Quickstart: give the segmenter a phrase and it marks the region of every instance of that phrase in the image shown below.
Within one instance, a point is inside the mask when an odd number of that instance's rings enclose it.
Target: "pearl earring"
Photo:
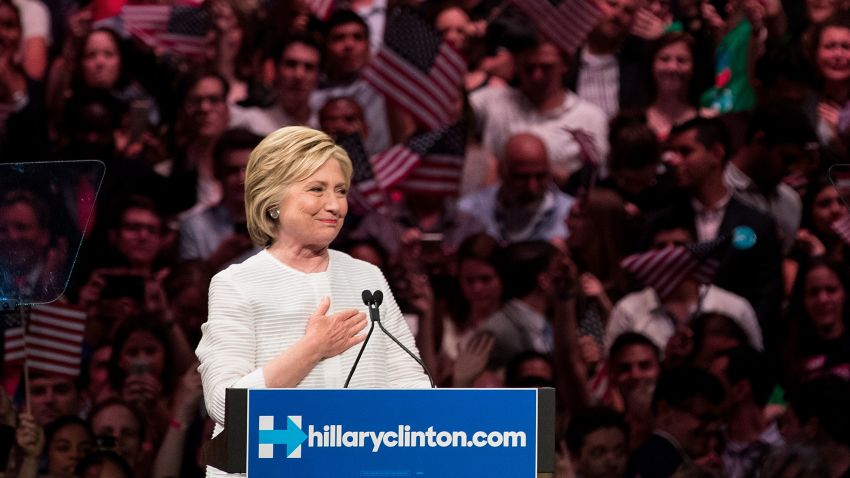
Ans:
[[[276,208],[269,211],[269,215],[272,219],[276,220],[279,218],[280,212],[278,208]]]

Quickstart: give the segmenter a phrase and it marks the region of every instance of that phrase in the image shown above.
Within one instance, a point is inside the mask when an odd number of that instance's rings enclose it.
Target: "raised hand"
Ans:
[[[329,297],[325,297],[308,320],[305,333],[305,337],[320,354],[322,358],[333,357],[342,353],[365,340],[365,334],[359,334],[367,324],[366,315],[355,309],[349,309],[338,312],[329,316],[327,315],[331,302]]]
[[[807,229],[800,229],[797,234],[797,238],[796,239],[801,248],[808,256],[813,257],[823,256],[826,252],[826,249],[823,243],[813,234]]]
[[[141,408],[146,408],[155,403],[162,393],[162,385],[158,378],[149,373],[142,374],[134,374],[127,377],[122,390],[122,398],[129,403],[135,404]]]
[[[654,40],[660,38],[664,33],[669,23],[652,13],[648,8],[640,8],[635,15],[635,21],[631,30],[632,34],[640,38],[648,40]]]
[[[192,413],[196,413],[198,405],[203,395],[202,383],[197,363],[194,363],[181,378],[176,391],[173,405],[172,414],[173,418],[182,423],[187,424],[194,418]]]
[[[16,440],[17,444],[23,453],[24,457],[32,459],[40,456],[43,450],[45,440],[43,430],[35,421],[34,417],[28,413],[21,413],[19,416],[19,424],[16,431]]]
[[[482,334],[472,338],[461,351],[455,361],[453,368],[453,383],[455,387],[468,387],[472,385],[475,379],[479,377],[486,367],[488,361],[492,350],[495,344],[495,338],[488,334]]]

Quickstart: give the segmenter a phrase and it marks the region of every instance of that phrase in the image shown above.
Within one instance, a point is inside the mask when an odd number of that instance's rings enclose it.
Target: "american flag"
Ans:
[[[716,256],[727,243],[725,236],[714,240],[685,246],[672,246],[661,249],[655,249],[631,255],[622,260],[621,266],[647,287],[653,287],[662,299],[668,296],[687,278],[691,278],[700,283],[711,283],[719,265],[719,261]]]
[[[208,47],[208,33],[211,27],[210,17],[205,9],[187,5],[126,5],[122,8],[121,15],[124,29],[130,34],[152,48],[161,48],[179,55],[196,57],[205,55]]]
[[[407,9],[395,9],[387,20],[384,42],[380,50],[363,72],[363,78],[377,90],[408,112],[419,122],[431,130],[451,123],[461,95],[466,66],[460,54],[442,40],[438,33],[419,15]]]
[[[32,370],[38,370],[75,377],[79,375],[86,318],[85,312],[74,306],[67,304],[33,305],[25,338],[27,366]]]
[[[334,6],[334,0],[307,0],[307,6],[311,13],[320,20],[325,21],[329,18]]]
[[[8,368],[23,364],[25,356],[25,338],[23,325],[4,330],[4,367]]]
[[[353,165],[352,187],[349,193],[349,198],[354,206],[364,212],[375,211],[381,213],[385,212],[386,206],[386,194],[375,178],[369,159],[359,135],[354,134],[340,137],[336,139],[337,144],[347,151]]]
[[[605,14],[593,0],[513,0],[513,3],[529,17],[543,36],[567,53],[573,54],[582,46],[587,36],[596,26]]]
[[[443,130],[443,134],[437,141],[421,158],[419,163],[403,181],[399,184],[399,188],[409,192],[430,193],[437,193],[452,196],[458,195],[460,191],[461,176],[465,160],[465,153],[467,134],[466,124],[461,121]]]
[[[25,314],[21,309],[14,308],[7,310],[3,310],[0,314],[0,329],[3,333],[3,354],[4,370],[8,371],[23,364],[25,355],[24,332],[24,320]]]
[[[840,238],[845,244],[850,245],[850,214],[846,214],[835,221],[831,224],[831,228]]]
[[[383,189],[387,190],[407,179],[411,180],[408,190],[426,187],[430,190],[448,187],[450,183],[459,181],[463,160],[456,158],[463,157],[461,136],[465,142],[465,128],[460,122],[456,124],[415,135],[404,144],[399,144],[373,157],[371,161],[376,179]],[[422,166],[426,167],[421,171],[417,170]]]

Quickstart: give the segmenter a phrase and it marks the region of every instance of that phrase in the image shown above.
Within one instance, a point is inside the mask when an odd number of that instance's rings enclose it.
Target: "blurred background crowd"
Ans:
[[[66,284],[54,271],[75,262],[66,291],[47,316],[84,318],[70,349],[80,351],[71,367],[32,366],[25,382],[12,325],[6,328],[0,408],[0,464],[7,477],[202,477],[201,446],[211,435],[194,354],[205,318],[211,275],[259,251],[246,232],[242,185],[249,154],[263,136],[285,125],[306,125],[326,131],[348,149],[356,168],[344,229],[332,247],[380,266],[405,314],[422,357],[441,387],[555,387],[557,391],[558,474],[565,477],[850,477],[850,337],[846,286],[850,277],[850,166],[844,169],[850,144],[850,4],[843,0],[743,0],[393,1],[213,0],[123,4],[116,0],[0,0],[0,161],[5,162],[100,160],[107,166],[102,186],[94,173],[34,181],[0,178],[0,250],[16,251],[5,267],[19,290],[32,294]]]

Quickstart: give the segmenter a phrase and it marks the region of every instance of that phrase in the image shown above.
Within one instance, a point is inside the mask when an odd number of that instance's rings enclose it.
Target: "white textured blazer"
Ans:
[[[207,410],[216,423],[215,435],[223,429],[225,409],[225,389],[230,388],[265,388],[262,366],[303,338],[308,318],[315,312],[323,296],[331,297],[331,303],[328,315],[346,309],[357,309],[369,315],[361,297],[362,290],[381,290],[385,298],[379,308],[383,325],[410,350],[417,353],[412,335],[381,271],[375,266],[330,249],[328,266],[325,272],[305,273],[292,269],[275,258],[265,249],[241,263],[231,266],[215,275],[209,288],[209,313],[207,322],[202,326],[202,338],[196,350],[199,361]],[[350,388],[429,388],[429,380],[419,365],[376,327],[350,383]],[[360,347],[356,345],[340,355],[322,360],[296,387],[301,388],[342,388]],[[209,467],[206,476],[231,476]]]

